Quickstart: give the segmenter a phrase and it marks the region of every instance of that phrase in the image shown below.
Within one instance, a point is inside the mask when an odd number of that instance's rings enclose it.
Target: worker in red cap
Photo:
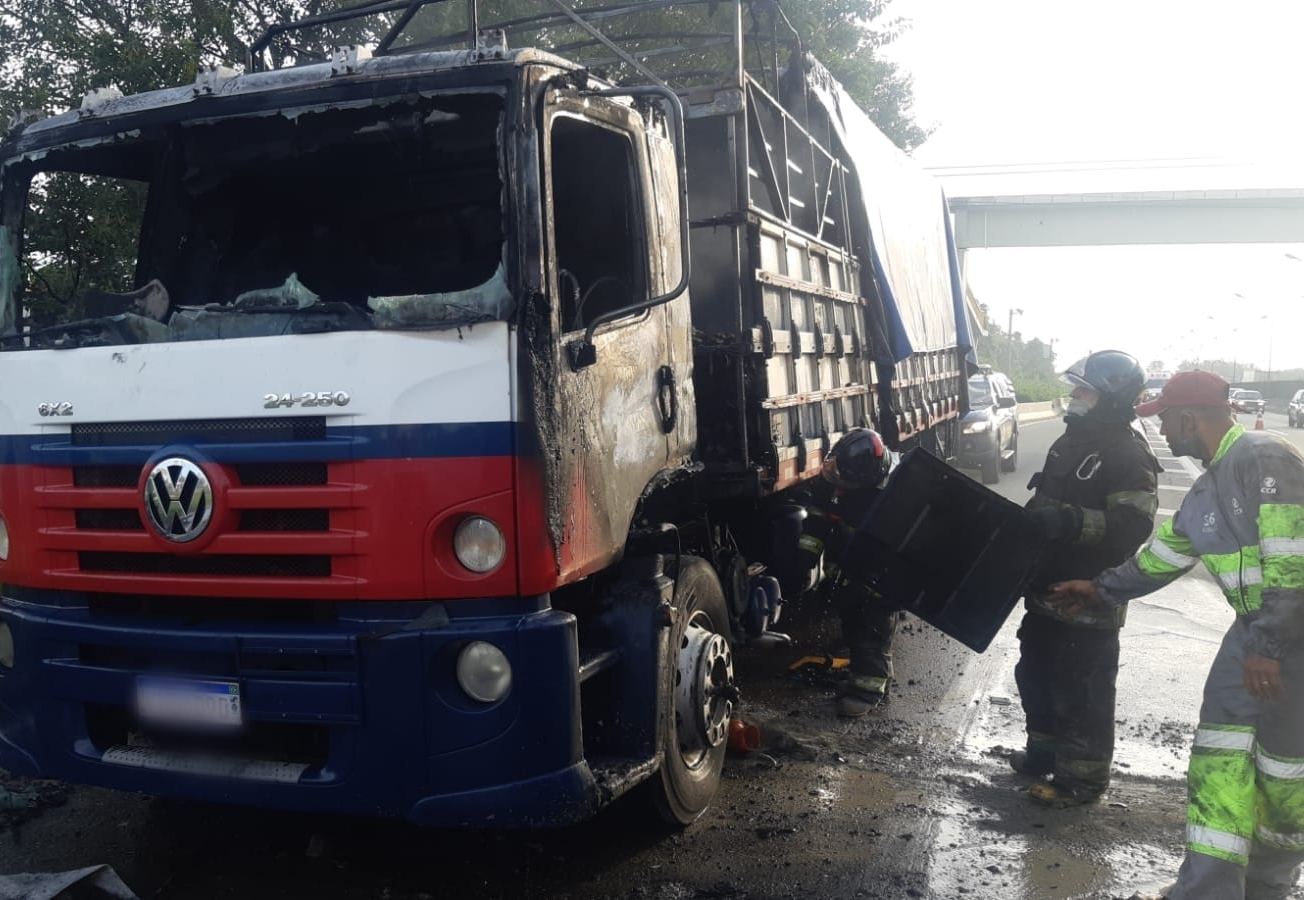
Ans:
[[[1067,610],[1112,609],[1165,586],[1203,561],[1236,613],[1208,674],[1188,770],[1187,852],[1176,883],[1162,895],[1175,900],[1287,898],[1304,862],[1304,455],[1273,432],[1247,431],[1232,419],[1226,381],[1209,372],[1183,372],[1168,381],[1158,398],[1136,408],[1141,416],[1157,415],[1173,455],[1196,457],[1206,466],[1176,513],[1136,557],[1091,579],[1054,584],[1049,601]]]

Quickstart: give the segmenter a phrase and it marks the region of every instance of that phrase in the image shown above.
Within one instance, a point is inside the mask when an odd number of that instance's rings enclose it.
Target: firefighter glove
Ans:
[[[1065,504],[1041,506],[1028,511],[1029,520],[1035,533],[1050,543],[1062,542],[1067,543],[1077,540],[1081,533],[1083,521],[1083,513],[1079,507]]]

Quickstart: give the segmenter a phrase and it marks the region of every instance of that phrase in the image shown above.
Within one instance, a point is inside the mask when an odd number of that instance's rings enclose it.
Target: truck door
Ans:
[[[652,237],[656,232],[647,145],[642,118],[632,107],[611,99],[550,91],[545,109],[543,144],[547,278],[561,344],[554,409],[559,418],[560,453],[551,490],[565,492],[559,564],[561,579],[598,570],[613,560],[625,541],[634,507],[650,479],[667,464],[670,433],[675,432],[679,393],[666,383],[674,361],[669,345],[665,303],[599,325],[592,337],[593,365],[575,366],[566,351],[584,341],[586,329],[597,317],[649,299],[661,278],[659,255],[653,252]]]

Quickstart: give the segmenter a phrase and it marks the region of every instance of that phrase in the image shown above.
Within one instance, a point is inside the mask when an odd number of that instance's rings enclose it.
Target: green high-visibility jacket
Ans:
[[[1127,562],[1096,577],[1098,592],[1113,606],[1161,588],[1202,561],[1219,584],[1233,609],[1251,623],[1250,652],[1279,659],[1304,642],[1304,456],[1288,442],[1271,432],[1248,432],[1239,424],[1227,432],[1207,470],[1196,481],[1175,515],[1161,526],[1153,540]]]

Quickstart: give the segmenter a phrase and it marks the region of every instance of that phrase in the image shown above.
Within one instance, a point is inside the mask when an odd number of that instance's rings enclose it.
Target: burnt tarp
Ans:
[[[817,60],[806,55],[803,68],[808,95],[822,106],[859,185],[859,202],[851,202],[852,232],[870,235],[869,266],[862,266],[863,277],[877,283],[888,347],[875,349],[876,361],[885,365],[906,359],[916,353],[971,346],[964,309],[956,249],[950,232],[949,211],[941,187],[890,141],[854,103],[847,92]],[[865,296],[874,296],[873,285],[865,284]]]

